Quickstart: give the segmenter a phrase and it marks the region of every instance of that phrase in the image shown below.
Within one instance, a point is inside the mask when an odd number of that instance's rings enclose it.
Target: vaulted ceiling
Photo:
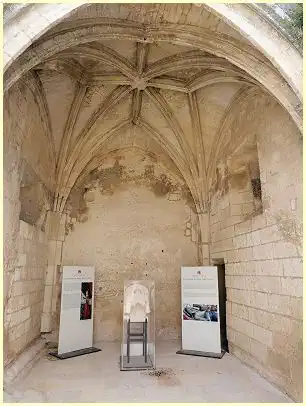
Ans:
[[[78,11],[60,24],[54,27],[35,43],[8,74],[8,80],[14,81],[19,76],[31,88],[40,108],[54,162],[56,181],[56,194],[55,209],[62,210],[73,187],[87,173],[98,165],[102,156],[112,149],[132,145],[139,139],[138,146],[146,148],[148,141],[154,143],[169,157],[185,180],[199,209],[203,211],[209,185],[207,175],[211,178],[219,158],[222,133],[229,120],[247,99],[256,97],[266,91],[260,79],[267,70],[276,75],[270,64],[236,32],[215,16],[203,10],[197,18],[203,20],[204,28],[194,28],[188,21],[188,14],[181,14],[175,27],[168,22],[165,13],[174,10],[175,5],[119,5],[109,6],[93,4]],[[243,59],[244,52],[251,62],[256,59],[262,64],[262,72],[252,74],[252,63]],[[191,10],[193,6],[187,5],[183,10]],[[241,69],[248,63],[249,69]]]

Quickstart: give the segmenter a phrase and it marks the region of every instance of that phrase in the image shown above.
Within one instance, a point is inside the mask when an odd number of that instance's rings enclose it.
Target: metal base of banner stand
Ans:
[[[66,359],[79,356],[97,352],[101,351],[102,350],[94,347],[90,347],[84,349],[73,351],[61,354],[59,354],[56,352],[50,352],[49,354],[59,359]]]
[[[130,357],[130,361],[128,364],[127,357],[128,356],[120,356],[120,370],[123,371],[130,371],[145,370],[154,369],[154,367],[152,361],[149,356],[147,361],[145,364],[144,357],[138,356],[132,356]]]
[[[177,354],[189,355],[206,357],[221,359],[224,355],[226,351],[222,350],[222,352],[220,353],[214,353],[197,351],[189,350],[180,350],[175,353]]]

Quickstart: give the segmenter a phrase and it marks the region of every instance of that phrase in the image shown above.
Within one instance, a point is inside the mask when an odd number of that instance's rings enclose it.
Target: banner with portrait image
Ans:
[[[182,332],[182,351],[191,351],[220,354],[221,352],[220,326],[219,307],[218,276],[217,267],[181,267],[181,302]]]
[[[74,266],[63,266],[62,282],[61,305],[59,339],[58,354],[62,354],[92,347],[93,343],[93,311],[94,289],[94,267]]]

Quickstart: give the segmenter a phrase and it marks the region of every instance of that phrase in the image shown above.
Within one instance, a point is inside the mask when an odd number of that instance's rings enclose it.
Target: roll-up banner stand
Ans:
[[[64,359],[99,351],[101,350],[93,347],[93,342],[94,292],[94,267],[86,266],[63,266],[62,282],[61,305],[58,353],[51,352],[50,354],[60,359]]]
[[[214,266],[204,267],[181,267],[181,308],[182,330],[182,339],[181,350],[176,353],[181,354],[194,355],[217,358],[222,358],[224,353],[221,349],[219,306],[218,277],[218,269]]]

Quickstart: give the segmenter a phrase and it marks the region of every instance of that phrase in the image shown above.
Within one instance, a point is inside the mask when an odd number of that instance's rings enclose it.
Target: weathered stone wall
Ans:
[[[299,134],[290,119],[280,106],[271,101],[263,111],[257,109],[257,120],[252,119],[249,112],[252,102],[244,112],[244,120],[232,131],[249,137],[256,134],[259,161],[263,210],[262,214],[242,212],[241,207],[248,207],[250,194],[234,189],[229,179],[229,191],[212,200],[211,217],[211,260],[224,259],[226,272],[228,337],[231,352],[245,362],[254,367],[261,373],[284,390],[297,401],[302,399],[302,233],[302,144]]]
[[[27,7],[9,23],[6,19],[4,56],[6,67],[32,42],[26,53],[5,72],[5,88],[12,86],[5,96],[4,107],[4,325],[5,363],[9,362],[39,334],[38,314],[42,311],[42,289],[46,269],[42,331],[50,332],[59,320],[60,264],[96,265],[96,298],[95,339],[117,340],[121,334],[123,278],[154,278],[157,289],[157,337],[174,338],[180,334],[180,307],[179,275],[181,266],[225,259],[228,296],[228,332],[231,351],[284,389],[296,399],[301,399],[301,315],[302,278],[301,251],[301,142],[295,126],[281,108],[273,102],[262,104],[259,90],[262,85],[281,102],[301,129],[301,57],[274,28],[264,22],[253,6],[220,4],[216,5],[165,5],[90,5],[70,16],[61,34],[51,30],[49,39],[35,43],[35,39],[76,7],[43,5]],[[118,40],[118,35],[132,33],[124,18],[138,25],[139,35],[130,42]],[[101,34],[100,49],[78,49],[78,45],[97,40],[97,33]],[[72,60],[62,63],[56,52],[70,49]],[[151,79],[137,80],[155,62]],[[128,59],[127,64],[115,55],[105,52],[105,45]],[[30,68],[50,57],[56,58],[29,72]],[[197,52],[190,67],[190,54],[183,54],[192,49]],[[54,181],[55,162],[58,158],[57,186]],[[93,51],[101,52],[101,65],[94,57]],[[170,24],[178,24],[178,29],[167,33]],[[64,245],[66,215],[64,207],[69,217]],[[109,17],[119,20],[112,27],[109,23]],[[28,86],[15,83],[21,76]],[[210,231],[207,211],[210,199]],[[211,238],[210,254],[208,250],[208,230]],[[145,36],[149,39],[148,45],[141,45]],[[90,17],[99,18],[94,27]],[[236,65],[230,67],[220,56]],[[114,65],[105,67],[109,57]],[[175,76],[164,81],[167,73]],[[181,53],[181,62],[173,56]],[[198,216],[202,227],[200,239]],[[49,241],[39,230],[45,230]],[[171,55],[174,59],[160,60]],[[125,126],[119,137],[117,131]],[[156,31],[157,21],[161,29]]]
[[[20,205],[19,198],[20,168],[20,145],[24,131],[25,123],[17,118],[26,114],[26,104],[22,102],[22,95],[19,88],[8,93],[4,99],[4,127],[3,146],[4,150],[3,175],[4,205],[3,209],[4,213],[4,311],[6,308],[7,300],[9,296],[14,268],[14,263],[17,253],[17,248],[16,241],[18,234]]]
[[[37,317],[41,310],[38,305],[42,298],[40,292],[43,281],[46,263],[39,255],[46,255],[45,246],[41,243],[42,236],[37,238],[36,231],[23,232],[20,228],[20,224],[27,225],[19,220],[22,205],[20,201],[20,190],[24,181],[35,180],[29,174],[38,173],[39,184],[49,184],[53,181],[50,166],[50,160],[45,158],[49,150],[45,140],[44,128],[41,123],[40,111],[32,93],[24,84],[13,87],[5,96],[4,101],[4,200],[4,341],[5,345],[4,352],[4,360],[5,364],[13,360],[16,356],[39,332]],[[32,202],[32,208],[40,195],[34,192]],[[21,239],[26,238],[26,243]],[[34,187],[35,182],[31,182]]]
[[[47,245],[47,237],[44,232],[20,220],[17,243],[18,251],[18,256],[15,267],[11,295],[8,301],[7,311],[8,329],[8,359],[5,361],[11,361],[20,353],[36,338],[40,335],[40,325],[43,302],[45,272],[47,263],[48,248]]]
[[[86,192],[81,197],[82,204],[77,204],[76,195],[70,201],[71,222],[63,247],[63,265],[94,265],[96,274],[95,288],[94,340],[117,340],[121,338],[122,328],[123,286],[125,280],[150,279],[155,281],[156,293],[156,337],[162,339],[178,338],[180,334],[180,266],[197,264],[197,250],[196,237],[189,234],[194,217],[192,204],[185,198],[182,180],[166,168],[154,154],[140,151],[136,147],[109,154],[101,163],[99,170],[84,181]]]

